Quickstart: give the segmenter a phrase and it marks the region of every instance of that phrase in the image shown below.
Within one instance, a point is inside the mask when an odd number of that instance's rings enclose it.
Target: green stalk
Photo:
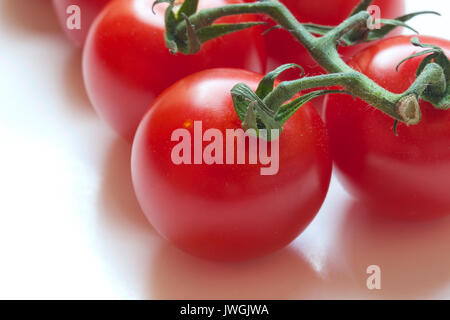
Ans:
[[[212,25],[218,19],[227,16],[245,14],[264,14],[272,18],[278,25],[287,30],[306,48],[314,60],[330,74],[321,76],[312,77],[281,83],[269,94],[264,98],[264,102],[270,109],[276,113],[282,104],[291,99],[297,92],[307,89],[334,86],[338,85],[396,120],[409,124],[417,124],[420,120],[420,110],[418,100],[423,91],[429,86],[445,87],[442,82],[447,80],[443,76],[443,69],[436,64],[424,70],[424,74],[418,77],[410,89],[402,94],[396,94],[389,91],[380,86],[366,76],[354,70],[344,62],[337,51],[337,47],[341,38],[350,32],[360,30],[364,31],[370,16],[366,11],[356,12],[346,20],[320,37],[313,36],[303,24],[299,22],[283,4],[274,0],[262,0],[258,2],[243,4],[233,4],[218,8],[205,9],[193,14],[176,25],[174,38],[186,42],[190,32],[200,30]],[[366,6],[372,1],[363,1],[360,6]]]

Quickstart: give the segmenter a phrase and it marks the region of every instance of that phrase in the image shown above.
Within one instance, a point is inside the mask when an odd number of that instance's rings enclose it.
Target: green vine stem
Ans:
[[[179,44],[179,48],[182,53],[184,47],[192,47],[188,44],[202,42],[194,35],[207,32],[208,40],[214,38],[214,30],[208,30],[217,19],[231,15],[246,14],[264,14],[269,16],[281,27],[289,31],[308,51],[315,61],[325,69],[329,74],[319,76],[302,78],[298,80],[283,82],[273,89],[263,100],[266,105],[276,113],[282,104],[290,99],[298,92],[307,89],[335,86],[340,86],[353,95],[358,97],[390,116],[397,121],[403,122],[410,125],[419,123],[421,114],[418,100],[427,87],[434,92],[442,92],[442,88],[447,88],[446,79],[443,68],[435,63],[428,64],[412,85],[406,92],[399,94],[392,93],[377,84],[366,76],[354,70],[343,61],[337,50],[340,41],[346,34],[358,32],[362,33],[369,32],[366,25],[370,17],[369,12],[356,10],[350,17],[338,26],[331,29],[319,37],[314,36],[305,25],[299,22],[283,4],[275,0],[261,0],[257,2],[242,4],[233,4],[218,8],[205,9],[194,13],[188,17],[181,11],[182,18],[177,19],[176,25],[168,25],[167,29],[173,30],[170,36],[172,46]],[[197,5],[198,0],[184,0],[190,2],[190,10]],[[358,7],[367,7],[372,1],[365,0]],[[217,37],[226,34],[226,26],[221,31],[217,33]],[[159,2],[169,2],[172,6],[167,10],[173,10],[173,0],[163,0]],[[228,33],[237,30],[236,25],[233,31],[230,27]],[[168,24],[167,16],[166,12],[166,24]],[[249,23],[245,27],[250,27]]]

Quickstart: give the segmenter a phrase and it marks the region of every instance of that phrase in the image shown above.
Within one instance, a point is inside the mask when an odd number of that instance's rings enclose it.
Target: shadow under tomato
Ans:
[[[86,92],[82,72],[82,50],[77,48],[73,48],[68,57],[65,66],[63,70],[62,80],[63,84],[63,89],[66,94],[68,101],[71,101],[70,105],[76,105],[81,112],[88,114],[95,115],[95,110],[94,110]]]
[[[18,30],[29,33],[37,33],[41,34],[50,33],[58,33],[62,34],[51,0],[3,0],[0,9],[1,19],[7,23],[12,27]]]
[[[104,165],[103,178],[98,197],[97,238],[95,244],[101,247],[99,251],[105,264],[105,273],[114,277],[114,286],[119,286],[123,299],[141,299],[146,297],[147,289],[145,280],[148,276],[151,267],[150,262],[154,249],[162,240],[156,233],[141,211],[133,190],[130,171],[130,158],[131,146],[124,139],[118,138],[111,144],[108,150]]]
[[[149,282],[151,283],[151,296],[156,299],[273,299],[299,299],[307,297],[312,294],[312,290],[321,284],[321,280],[298,251],[291,247],[286,248],[266,257],[251,261],[235,263],[222,263],[208,261],[193,257],[181,251],[166,243],[160,249],[152,260],[154,264],[152,277]]]
[[[415,298],[427,298],[450,281],[450,217],[426,221],[416,221],[412,222],[395,220],[391,220],[377,215],[373,208],[359,202],[351,202],[348,208],[338,242],[339,251],[348,271],[362,290],[366,289],[370,297],[377,298],[398,299]],[[381,290],[375,290],[369,291],[366,287],[366,281],[369,276],[366,272],[369,265],[378,265],[381,269]]]
[[[110,224],[114,224],[119,228],[130,228],[147,231],[154,230],[145,217],[138,203],[132,184],[130,164],[131,150],[131,145],[123,139],[117,138],[112,144],[109,149],[104,166],[103,180],[99,196],[99,201],[100,211],[106,217],[102,217]]]

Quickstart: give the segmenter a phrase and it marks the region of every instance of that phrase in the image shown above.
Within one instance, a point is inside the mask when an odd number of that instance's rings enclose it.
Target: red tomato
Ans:
[[[151,8],[154,0],[117,0],[107,6],[92,28],[86,44],[83,60],[84,79],[89,96],[99,115],[124,137],[131,140],[142,117],[155,98],[165,89],[178,80],[192,73],[209,68],[222,67],[244,68],[249,70],[263,72],[265,63],[265,52],[263,40],[258,29],[249,29],[207,42],[199,53],[187,56],[181,54],[171,55],[165,45],[164,38],[165,27],[164,22],[164,12],[167,4],[161,4],[155,7],[157,14],[153,14]],[[231,3],[239,2],[241,0],[200,0],[200,8],[221,6]],[[233,23],[255,20],[253,16],[233,16],[219,21]]]
[[[358,99],[354,101],[351,97],[340,95],[330,95],[326,100],[325,117],[331,140],[332,155],[342,180],[350,192],[370,205],[374,205],[380,214],[396,217],[408,218],[413,217],[422,218],[450,214],[450,112],[435,109],[430,103],[421,101],[422,120],[419,125],[406,127],[403,123],[398,125],[398,137],[393,134],[393,119]],[[396,73],[395,67],[403,59],[423,49],[411,45],[409,36],[401,36],[381,41],[359,53],[350,60],[350,65],[357,70],[362,72],[379,84],[395,93],[400,93],[407,89],[415,79],[415,73],[419,64],[423,57],[406,61]],[[441,46],[450,57],[450,41],[429,37],[419,37],[422,43],[430,43]]]
[[[332,26],[337,25],[346,19],[360,2],[360,0],[279,0],[286,5],[300,22],[307,23],[312,23]],[[277,66],[288,63],[296,63],[300,65],[304,68],[307,75],[314,75],[324,73],[324,71],[312,58],[304,47],[285,30],[280,29],[271,31],[265,35],[268,57],[268,70],[275,69]],[[379,6],[381,10],[381,17],[386,19],[398,17],[404,13],[404,0],[374,0],[373,5]],[[341,47],[339,51],[345,57],[349,57],[359,50],[362,49],[363,45],[349,47]],[[298,72],[293,71],[288,71],[282,75],[284,80],[298,78]]]
[[[61,25],[68,36],[77,46],[82,47],[84,43],[91,25],[104,6],[111,0],[53,0],[53,4]],[[69,6],[75,5],[80,8],[80,23],[81,21],[80,29],[69,29],[67,25],[68,20],[74,13],[71,9],[68,13]]]
[[[141,123],[135,137],[132,153],[132,175],[136,194],[146,216],[159,233],[180,248],[194,255],[217,260],[236,260],[260,256],[286,246],[311,222],[326,196],[331,174],[331,166],[326,129],[315,109],[309,104],[304,105],[284,126],[279,142],[279,172],[274,175],[261,175],[261,164],[237,164],[185,164],[175,165],[171,157],[172,151],[177,142],[171,142],[171,136],[175,129],[184,128],[194,137],[195,121],[202,121],[203,133],[212,128],[217,129],[224,136],[227,129],[241,129],[241,123],[233,107],[230,91],[237,82],[244,82],[255,90],[262,76],[258,74],[236,69],[210,69],[190,76],[174,84],[157,99]],[[230,147],[230,143],[223,137],[224,145]],[[194,141],[189,150],[194,155]],[[223,157],[226,157],[226,146],[223,146]],[[203,151],[211,142],[204,142]],[[245,149],[248,155],[249,149],[248,142]],[[235,147],[234,162],[237,155]]]

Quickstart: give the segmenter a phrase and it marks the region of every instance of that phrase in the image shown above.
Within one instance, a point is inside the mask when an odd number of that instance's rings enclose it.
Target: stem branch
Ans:
[[[366,11],[361,11],[353,15],[341,24],[327,33],[322,37],[315,37],[304,27],[283,4],[275,0],[261,0],[257,2],[244,4],[233,4],[222,7],[202,10],[190,16],[189,21],[195,31],[209,26],[218,19],[226,16],[244,14],[264,14],[269,16],[277,23],[292,34],[308,51],[314,60],[330,74],[280,83],[263,101],[275,112],[284,102],[292,98],[297,92],[307,89],[340,85],[351,93],[395,119],[410,124],[417,124],[420,120],[420,112],[418,99],[422,93],[430,84],[438,88],[443,86],[437,85],[445,80],[442,68],[436,64],[429,64],[408,90],[402,94],[396,94],[389,91],[380,86],[366,76],[354,70],[343,61],[337,50],[340,39],[349,32],[363,30],[370,16]],[[185,20],[176,27],[176,38],[185,39],[188,28]],[[372,1],[367,0],[363,5]]]

